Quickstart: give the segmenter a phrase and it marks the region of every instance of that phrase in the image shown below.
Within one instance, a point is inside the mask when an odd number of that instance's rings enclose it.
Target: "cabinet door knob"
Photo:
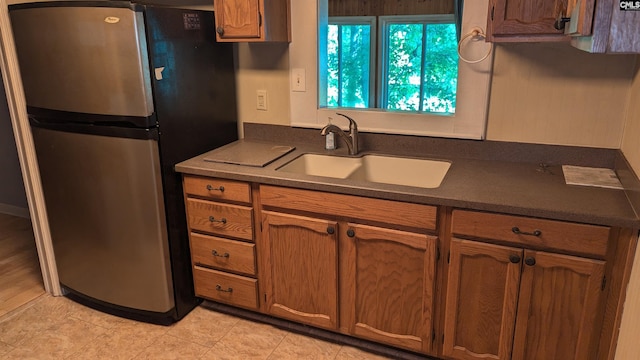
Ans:
[[[519,263],[521,259],[520,256],[516,255],[513,255],[513,254],[509,256],[509,259],[511,263]]]
[[[349,229],[347,232],[347,236],[353,238],[355,235],[355,231],[353,229]]]
[[[335,228],[331,226],[330,225],[327,229],[327,233],[330,234],[334,234],[335,232]]]
[[[224,28],[220,26],[216,28],[216,32],[220,35],[224,35]]]
[[[531,257],[527,257],[525,260],[525,264],[529,266],[533,266],[537,263],[536,262],[535,258]]]

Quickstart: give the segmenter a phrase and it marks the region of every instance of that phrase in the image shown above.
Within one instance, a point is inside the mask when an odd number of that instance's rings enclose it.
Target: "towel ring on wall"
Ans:
[[[458,52],[459,58],[463,61],[467,63],[472,64],[478,63],[486,59],[491,53],[493,45],[494,44],[490,43],[489,49],[486,54],[479,59],[475,60],[471,60],[467,59],[462,56],[461,51],[462,46],[472,40],[486,39],[486,36],[484,32],[481,28],[475,27],[471,31],[461,38],[458,44]]]

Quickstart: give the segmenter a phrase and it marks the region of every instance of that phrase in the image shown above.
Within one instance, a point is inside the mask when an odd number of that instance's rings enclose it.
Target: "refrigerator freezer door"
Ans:
[[[13,9],[10,14],[28,106],[55,110],[93,114],[127,116],[148,116],[153,113],[149,65],[147,56],[143,14],[127,8],[101,7],[64,6],[60,7],[32,7]]]
[[[72,290],[105,302],[129,308],[164,313],[172,310],[174,306],[173,290],[170,271],[166,224],[162,197],[159,156],[156,141],[73,133],[33,127],[32,130],[39,164],[56,261],[61,283]]]

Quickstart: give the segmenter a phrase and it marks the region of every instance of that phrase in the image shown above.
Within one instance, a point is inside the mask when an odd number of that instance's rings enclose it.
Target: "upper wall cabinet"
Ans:
[[[612,0],[490,0],[487,29],[487,40],[494,42],[529,42],[552,41],[570,41],[573,46],[583,50],[595,53],[640,53],[640,7],[638,1]]]
[[[495,42],[527,42],[550,41],[565,41],[569,39],[562,29],[556,29],[556,20],[567,17],[567,1],[577,1],[575,0],[490,0],[487,29],[487,40]]]
[[[214,5],[217,39],[221,42],[290,42],[291,38],[290,31],[290,0],[215,0]]]
[[[576,5],[570,8],[570,16],[565,32],[572,36],[572,45],[583,50],[596,53],[640,53],[640,6],[638,1],[613,0],[568,0]]]

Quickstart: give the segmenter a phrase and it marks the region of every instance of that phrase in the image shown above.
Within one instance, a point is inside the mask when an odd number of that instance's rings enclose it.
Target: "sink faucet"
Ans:
[[[336,114],[344,117],[349,120],[349,133],[348,135],[341,129],[338,126],[331,124],[326,125],[321,131],[321,135],[325,137],[328,133],[332,132],[336,134],[340,137],[346,142],[348,149],[350,155],[356,155],[358,152],[358,134],[357,123],[353,119],[346,115],[341,113],[336,113]]]

